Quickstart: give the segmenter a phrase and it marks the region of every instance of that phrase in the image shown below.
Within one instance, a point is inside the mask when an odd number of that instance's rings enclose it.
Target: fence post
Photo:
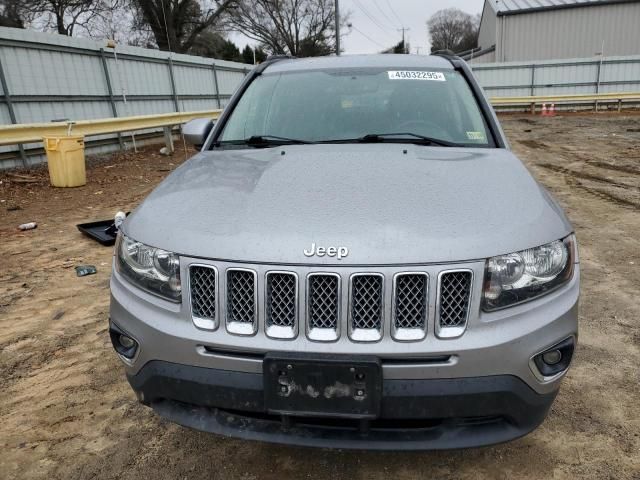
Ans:
[[[599,64],[598,62],[596,77],[596,82],[595,93],[599,95],[600,83],[601,74],[602,62],[602,57],[603,53],[601,53],[601,58]],[[598,102],[596,99],[594,106],[594,109],[597,113],[598,109]]]
[[[173,63],[171,58],[169,55],[168,60],[168,65],[169,69],[172,92],[172,94],[176,113],[180,111],[179,106],[178,97],[177,93],[175,80],[173,67]]]
[[[10,118],[12,124],[17,124],[17,121],[6,79],[3,67],[1,57],[0,59],[0,82],[2,86],[4,99],[7,106]],[[28,164],[26,154],[23,145],[18,144],[19,152],[23,167],[28,168]]]
[[[103,71],[105,77],[109,98],[111,108],[114,119],[118,117],[117,109],[114,98],[112,85],[109,72],[104,48],[100,48],[100,55],[102,63]],[[119,132],[117,133],[120,150],[123,151],[124,149],[124,145],[122,137],[122,134]]]
[[[531,66],[531,80],[530,95],[533,96],[535,95],[535,74],[536,66],[537,65],[533,64]]]
[[[221,107],[221,103],[219,87],[217,71],[215,61],[212,65],[214,78],[216,95],[217,107],[219,110]]]

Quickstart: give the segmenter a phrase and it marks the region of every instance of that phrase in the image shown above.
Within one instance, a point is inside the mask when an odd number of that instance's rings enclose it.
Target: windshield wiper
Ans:
[[[358,141],[363,143],[394,142],[405,142],[408,140],[400,137],[411,137],[411,143],[416,143],[422,145],[433,145],[451,147],[459,146],[459,144],[455,143],[410,132],[400,132],[398,133],[368,134],[359,138]]]
[[[257,136],[252,136],[248,138],[241,142],[247,145],[256,147],[269,146],[281,145],[288,144],[309,144],[313,142],[303,140],[290,138],[277,136],[273,135],[259,135]]]

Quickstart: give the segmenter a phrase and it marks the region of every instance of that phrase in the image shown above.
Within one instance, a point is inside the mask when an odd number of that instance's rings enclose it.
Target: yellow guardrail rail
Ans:
[[[60,122],[21,124],[0,126],[0,145],[10,145],[41,142],[44,137],[58,137],[72,135],[89,136],[140,130],[163,127],[181,124],[196,118],[208,118],[217,119],[223,110],[212,110],[148,115],[69,122]],[[490,101],[493,106],[510,106],[529,105],[534,112],[536,106],[544,103],[575,104],[587,104],[603,102],[618,102],[619,110],[623,101],[640,101],[640,92],[617,93],[531,96],[507,97],[491,97]]]
[[[562,95],[527,96],[511,97],[491,97],[490,100],[493,106],[508,106],[529,105],[533,106],[545,103],[574,104],[572,105],[587,104],[592,104],[608,102],[618,102],[619,108],[622,102],[629,101],[640,101],[640,92],[625,92],[623,93],[580,94]]]
[[[218,118],[222,110],[208,110],[204,111],[183,112],[163,114],[89,120],[85,120],[74,122],[58,122],[23,124],[0,126],[0,145],[6,145],[42,142],[44,137],[59,137],[73,135],[89,136],[140,130],[163,127],[181,124],[197,118]]]

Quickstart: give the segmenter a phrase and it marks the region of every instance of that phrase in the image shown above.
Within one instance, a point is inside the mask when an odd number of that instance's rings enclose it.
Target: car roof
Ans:
[[[439,56],[410,55],[406,54],[374,54],[372,55],[349,55],[283,59],[276,61],[265,69],[267,73],[312,70],[351,68],[386,68],[393,69],[426,68],[447,69],[451,70],[454,68],[450,61],[443,57]]]

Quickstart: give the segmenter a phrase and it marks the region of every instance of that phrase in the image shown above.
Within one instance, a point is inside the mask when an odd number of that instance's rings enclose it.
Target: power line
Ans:
[[[379,29],[387,34],[389,29],[384,27],[379,21],[368,12],[360,2],[359,0],[353,0],[355,4],[369,20],[371,20]]]
[[[390,0],[386,0],[387,5],[392,13],[401,25],[403,25],[404,24],[393,8],[390,2]]]
[[[383,19],[386,19],[390,24],[394,23],[384,11],[383,11],[378,2],[378,0],[373,0],[375,5],[378,10],[382,15]]]
[[[352,28],[366,38],[373,43],[374,43],[384,49],[388,48],[388,47],[381,44],[377,41],[373,39],[363,32],[353,25],[351,25],[351,29]]]

